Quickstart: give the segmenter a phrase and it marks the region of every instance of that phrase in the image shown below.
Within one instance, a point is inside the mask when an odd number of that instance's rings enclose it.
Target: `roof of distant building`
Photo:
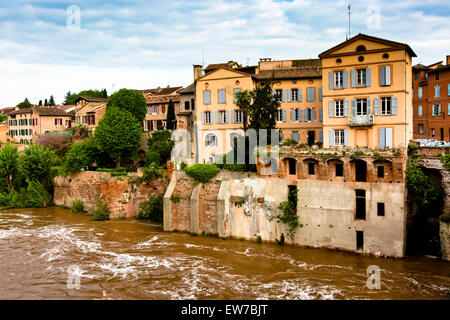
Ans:
[[[179,93],[177,92],[184,88],[181,86],[173,87],[168,87],[170,86],[163,88],[160,87],[152,89],[148,89],[140,90],[141,93],[145,95],[159,96],[166,95],[172,95],[177,93]]]
[[[256,73],[255,78],[260,79],[268,79],[272,78],[277,79],[290,79],[313,78],[319,78],[323,75],[320,67],[310,68],[295,68],[283,69],[265,70],[261,70],[257,75]]]
[[[88,102],[107,102],[108,100],[108,98],[104,98],[88,97],[84,97],[82,96],[80,97],[75,100],[75,104],[80,100],[84,100]]]
[[[22,108],[24,109],[20,109],[9,112],[8,115],[13,115],[24,114],[31,113],[32,112],[32,108]]]
[[[63,110],[55,108],[35,107],[34,108],[33,106],[32,111],[35,112],[41,116],[72,116],[73,114],[73,112],[67,112]]]
[[[192,84],[191,84],[179,91],[180,94],[187,94],[194,93],[195,89],[195,86],[193,82]]]
[[[207,73],[220,68],[231,69],[238,68],[242,67],[236,62],[232,61],[229,61],[225,63],[209,64],[204,70],[204,72]]]
[[[15,107],[4,107],[6,108],[2,108],[0,111],[0,113],[5,114],[7,114],[15,110]]]

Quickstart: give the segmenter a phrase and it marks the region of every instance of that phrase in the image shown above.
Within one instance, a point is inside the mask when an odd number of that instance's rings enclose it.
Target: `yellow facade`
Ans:
[[[407,45],[360,34],[320,55],[322,62],[323,112],[324,147],[343,146],[377,148],[405,148],[412,137],[412,102],[411,98],[412,76],[412,56],[416,55]]]
[[[196,80],[195,87],[195,98],[196,106],[194,119],[196,126],[194,141],[196,158],[196,162],[201,163],[207,163],[215,161],[215,158],[225,154],[231,150],[232,134],[243,135],[242,123],[236,113],[239,109],[235,105],[235,90],[253,90],[255,83],[251,75],[238,71],[220,68]],[[204,96],[209,94],[209,102],[204,100]],[[224,94],[224,99],[219,99],[219,95]]]

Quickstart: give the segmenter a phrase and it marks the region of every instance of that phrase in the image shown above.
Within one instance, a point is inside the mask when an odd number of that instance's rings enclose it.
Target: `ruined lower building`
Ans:
[[[321,247],[345,250],[383,256],[400,257],[405,256],[406,232],[406,217],[407,213],[405,180],[406,158],[404,151],[369,150],[359,151],[348,149],[344,151],[338,150],[287,149],[282,151],[276,161],[257,161],[258,172],[254,174],[222,171],[208,183],[198,184],[182,172],[175,172],[164,197],[164,231],[184,231],[196,234],[210,234],[225,238],[242,238],[252,240],[259,240],[276,243],[280,241],[300,246]],[[280,222],[278,216],[283,213],[279,208],[280,203],[288,201],[289,192],[298,189],[296,207],[300,226],[296,229],[292,239],[289,235],[289,226]]]

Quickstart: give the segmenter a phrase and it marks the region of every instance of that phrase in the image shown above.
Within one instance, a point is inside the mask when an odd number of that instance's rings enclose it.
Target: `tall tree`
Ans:
[[[39,101],[38,105],[41,106],[42,106],[42,100],[39,100]]]
[[[48,106],[48,101],[49,100],[45,99],[44,104],[44,106]]]
[[[54,105],[55,107],[55,103],[53,95],[50,96],[49,105],[53,107]]]
[[[33,106],[26,97],[25,100],[17,105],[18,108],[20,109],[31,108]]]
[[[94,133],[94,138],[101,152],[108,154],[111,158],[116,161],[116,167],[120,167],[125,161],[134,160],[137,155],[137,151],[140,143],[142,128],[140,123],[130,111],[116,107],[108,107],[104,116],[100,121]]]
[[[110,96],[107,103],[107,109],[114,107],[124,110],[129,111],[137,120],[140,124],[143,121],[147,112],[147,105],[146,100],[142,93],[137,90],[125,89],[121,89]]]
[[[167,111],[166,124],[166,128],[169,130],[171,130],[175,128],[175,119],[176,121],[175,114],[174,105],[172,100],[170,98]]]

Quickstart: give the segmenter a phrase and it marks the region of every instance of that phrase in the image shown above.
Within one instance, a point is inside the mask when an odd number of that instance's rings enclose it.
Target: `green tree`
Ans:
[[[66,93],[64,104],[65,105],[71,105],[75,104],[75,102],[79,97],[98,98],[108,98],[107,92],[106,89],[98,90],[88,89],[90,90],[84,90],[77,93],[71,93],[70,91]]]
[[[48,106],[48,101],[49,100],[45,99],[44,104],[44,106]]]
[[[41,106],[42,106],[42,100],[39,100],[39,101],[38,105]]]
[[[107,109],[114,107],[130,112],[137,120],[140,124],[143,121],[147,112],[147,105],[145,97],[137,90],[125,89],[121,89],[110,96],[107,103]]]
[[[95,131],[94,137],[99,147],[99,150],[109,155],[116,163],[116,167],[120,167],[123,162],[127,160],[135,160],[141,137],[142,129],[140,124],[133,115],[133,114],[126,110],[115,107],[109,107],[106,112],[104,117],[100,121]]]
[[[149,152],[155,152],[159,154],[162,162],[165,163],[171,156],[171,152],[175,142],[171,140],[171,132],[167,130],[161,130],[159,131],[154,131],[148,141]]]
[[[0,114],[0,123],[3,123],[7,121],[7,115],[3,114]]]
[[[31,108],[33,106],[26,97],[25,100],[17,105],[16,107],[18,107],[20,109]]]
[[[92,137],[81,142],[75,143],[72,145],[66,156],[66,159],[63,168],[64,172],[69,173],[74,173],[78,172],[82,169],[93,164],[96,159],[99,152],[98,148],[93,137]]]
[[[52,172],[52,166],[56,157],[54,152],[44,147],[32,144],[27,148],[24,151],[23,155],[19,159],[19,164],[21,173],[26,179],[30,180],[35,180],[41,183],[42,185],[47,186],[51,184]]]
[[[0,178],[2,182],[0,186],[0,191],[6,191],[5,187],[9,190],[13,190],[14,186],[13,181],[18,172],[18,160],[19,156],[17,147],[8,142],[0,150]]]
[[[50,96],[49,105],[53,107],[54,105],[55,107],[55,103],[53,95]]]
[[[166,124],[166,128],[169,130],[171,130],[175,128],[175,119],[176,121],[175,114],[174,105],[171,99],[169,101],[167,112]]]

